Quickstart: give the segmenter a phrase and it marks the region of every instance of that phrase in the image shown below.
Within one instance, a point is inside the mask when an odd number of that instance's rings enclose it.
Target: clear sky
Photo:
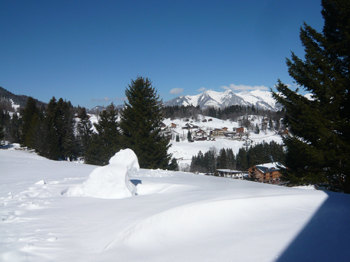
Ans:
[[[303,49],[299,37],[300,28],[304,21],[320,32],[323,26],[320,0],[185,0],[136,1],[132,0],[67,0],[50,0],[36,1],[0,0],[0,86],[15,94],[21,94],[31,96],[47,103],[53,96],[71,101],[74,106],[83,106],[91,108],[97,105],[122,104],[125,97],[125,89],[131,81],[139,76],[148,77],[164,101],[183,95],[194,95],[206,90],[223,91],[229,87],[237,91],[245,90],[273,88],[279,78],[285,83],[294,86],[293,79],[289,77],[286,64],[286,57],[290,58],[291,50],[303,58]]]

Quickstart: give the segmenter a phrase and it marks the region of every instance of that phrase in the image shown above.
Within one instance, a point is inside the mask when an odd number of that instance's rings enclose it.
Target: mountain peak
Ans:
[[[200,106],[201,108],[212,107],[222,108],[227,107],[233,105],[250,106],[254,106],[261,109],[275,111],[279,110],[279,107],[274,100],[270,91],[255,90],[251,91],[244,91],[237,93],[229,89],[222,92],[219,92],[211,90],[204,91],[204,92],[193,96],[189,95],[184,96],[184,95],[175,98],[164,103],[167,106],[176,106],[174,105],[183,106]]]

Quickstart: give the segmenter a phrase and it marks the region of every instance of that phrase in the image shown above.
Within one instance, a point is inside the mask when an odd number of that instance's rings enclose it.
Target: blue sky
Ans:
[[[290,57],[291,51],[303,58],[303,49],[299,37],[300,28],[304,21],[320,32],[323,26],[323,19],[320,13],[322,4],[317,0],[244,0],[158,1],[129,1],[52,0],[34,1],[0,0],[0,86],[15,94],[21,94],[31,96],[47,103],[53,96],[71,101],[73,105],[91,108],[97,105],[122,104],[125,96],[125,89],[131,81],[139,76],[148,77],[162,99],[166,101],[181,95],[194,95],[206,90],[223,91],[229,87],[237,91],[273,87],[279,79],[293,87],[293,79],[289,77],[285,60]]]

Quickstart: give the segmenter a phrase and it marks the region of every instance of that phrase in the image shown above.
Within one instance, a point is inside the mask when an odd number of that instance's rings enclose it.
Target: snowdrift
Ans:
[[[38,262],[55,261],[84,261],[88,262],[103,261],[201,261],[260,261],[264,262],[307,261],[348,261],[350,256],[348,245],[350,241],[350,195],[314,190],[295,189],[239,180],[195,175],[190,173],[143,169],[130,174],[138,169],[135,156],[129,151],[124,151],[112,158],[109,165],[101,169],[109,172],[96,171],[96,167],[65,162],[51,161],[31,153],[14,150],[0,150],[0,249],[0,261],[8,262],[17,261],[34,261]],[[109,198],[112,194],[102,184],[102,178],[96,178],[94,174],[99,174],[105,179],[110,178],[111,182],[123,180],[126,188],[129,180],[137,187],[137,196],[118,199],[107,199],[94,197],[103,189]],[[95,191],[91,190],[93,197],[65,197],[62,192],[74,188],[86,189],[88,183]],[[131,196],[134,189],[127,188],[125,195]],[[124,167],[117,173],[115,165]],[[126,175],[116,178],[116,173]]]
[[[133,196],[136,194],[136,188],[130,180],[131,175],[140,169],[136,154],[130,149],[124,149],[126,150],[121,150],[112,157],[109,161],[109,165],[97,168],[92,172],[87,180],[81,185],[70,187],[65,194],[67,196],[85,196],[108,199],[118,199]]]

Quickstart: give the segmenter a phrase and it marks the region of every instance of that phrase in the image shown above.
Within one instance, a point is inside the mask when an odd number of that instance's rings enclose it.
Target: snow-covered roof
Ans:
[[[266,173],[276,170],[280,170],[281,166],[283,169],[284,167],[281,163],[277,162],[270,162],[272,163],[268,163],[256,165],[256,169],[257,167],[261,172]]]

